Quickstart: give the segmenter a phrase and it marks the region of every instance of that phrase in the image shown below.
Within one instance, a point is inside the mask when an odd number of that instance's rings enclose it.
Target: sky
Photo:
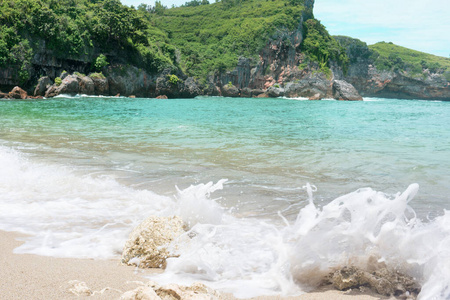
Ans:
[[[358,0],[315,0],[314,14],[328,30],[331,35],[345,35],[360,39],[370,45],[380,41],[391,42],[401,46],[445,57],[450,57],[450,0],[374,0],[370,1]],[[142,3],[154,5],[154,0],[121,0],[123,4],[137,6]],[[173,5],[179,6],[189,0],[161,0],[162,4],[169,7]]]

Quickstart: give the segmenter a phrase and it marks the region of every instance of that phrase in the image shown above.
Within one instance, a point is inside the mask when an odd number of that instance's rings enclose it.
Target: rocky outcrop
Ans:
[[[221,89],[222,96],[227,97],[239,97],[240,93],[239,89],[236,86],[229,84],[222,86]]]
[[[355,88],[354,86],[347,82],[342,80],[335,80],[333,83],[333,93],[334,99],[339,100],[348,100],[352,101],[359,100],[363,100],[363,99]]]
[[[66,77],[65,77],[59,85],[56,83],[53,85],[46,91],[45,96],[46,98],[51,97],[53,97],[62,94],[71,94],[73,95],[78,93],[79,91],[79,87],[78,78],[80,78],[76,75],[70,75]]]
[[[396,72],[380,71],[370,64],[369,66],[365,84],[362,88],[363,93],[369,96],[393,98],[418,99],[450,100],[450,82],[448,82],[442,74],[431,73],[428,71],[423,71],[423,74],[414,76],[410,75],[405,72],[400,73]]]
[[[450,100],[450,82],[445,78],[444,74],[436,73],[432,73],[428,70],[422,70],[421,74],[408,73],[407,71],[381,70],[377,69],[372,58],[373,52],[365,43],[359,40],[347,37],[334,37],[342,46],[346,48],[350,63],[346,74],[338,68],[333,68],[333,72],[336,79],[344,80],[353,85],[360,95],[368,97],[403,98],[408,99],[423,99]]]
[[[354,267],[345,267],[330,274],[330,281],[337,290],[346,290],[355,288],[359,288],[364,286],[369,288],[381,295],[387,296],[408,297],[407,299],[415,299],[420,292],[421,288],[419,284],[411,277],[395,271],[391,271],[386,268],[379,269],[372,272],[368,272]]]
[[[87,76],[92,80],[94,86],[94,90],[93,94],[96,95],[109,95],[109,85],[108,80],[103,74],[99,73],[93,73]]]
[[[34,91],[34,96],[44,96],[45,94],[45,93],[48,89],[53,83],[49,77],[48,76],[44,76],[39,79],[36,87]]]
[[[155,282],[151,281],[146,284],[131,291],[126,292],[121,296],[120,300],[173,300],[179,299],[188,300],[201,300],[199,299],[218,300],[223,299],[220,293],[200,283],[195,283],[188,287],[174,284],[170,284],[165,286],[161,286]]]
[[[267,89],[267,93],[269,97],[278,98],[276,97],[281,97],[285,95],[285,89],[283,88],[272,86]]]
[[[14,100],[15,99],[19,100],[32,99],[42,99],[42,96],[29,96],[27,92],[21,88],[17,86],[16,86],[8,93],[2,93],[0,90],[0,99]]]
[[[314,4],[314,0],[306,0],[303,5],[304,9],[303,13],[298,22],[298,26],[293,30],[289,30],[285,28],[279,28],[273,35],[259,53],[259,58],[257,61],[244,57],[240,57],[234,70],[216,75],[214,81],[219,87],[230,83],[240,89],[248,88],[253,89],[266,89],[276,84],[281,85],[302,78],[303,72],[297,66],[303,62],[304,57],[299,50],[304,37],[303,26],[303,22],[313,17],[312,13]]]
[[[109,87],[109,91],[106,95],[115,95],[119,94],[123,96],[127,96],[134,95],[138,97],[155,97],[156,81],[156,76],[149,75],[148,73],[141,69],[131,66],[117,64],[115,65],[111,65],[105,68],[105,75],[108,80]]]
[[[145,268],[165,268],[167,258],[173,256],[169,248],[169,244],[182,234],[184,233],[182,219],[178,217],[161,217],[151,216],[133,230],[126,243],[122,255],[122,263],[129,265],[134,265]]]
[[[20,88],[21,87],[16,86],[8,94],[10,99],[21,99],[23,100],[28,98],[28,96],[27,92]]]
[[[332,95],[331,81],[328,80],[320,75],[321,76],[315,76],[310,78],[297,81],[293,83],[289,83],[285,85],[285,96],[292,98],[301,97],[308,98],[312,100],[317,100],[329,97]]]
[[[89,77],[88,76],[84,76],[80,78],[79,78],[78,82],[79,86],[79,93],[82,94],[90,95],[94,95],[95,89],[94,81]]]

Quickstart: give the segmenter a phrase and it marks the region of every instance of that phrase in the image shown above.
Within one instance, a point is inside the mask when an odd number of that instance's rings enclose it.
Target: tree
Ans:
[[[107,61],[107,57],[105,55],[101,54],[96,58],[96,60],[94,66],[96,70],[100,72],[105,66],[109,65],[109,63]]]

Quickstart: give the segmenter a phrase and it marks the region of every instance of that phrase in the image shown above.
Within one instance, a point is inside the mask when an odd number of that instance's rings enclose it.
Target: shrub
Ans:
[[[60,86],[62,82],[61,78],[60,77],[56,77],[55,80],[55,84],[58,86]]]
[[[95,69],[100,72],[105,66],[109,65],[109,63],[107,61],[107,57],[105,55],[101,54],[96,58],[96,60],[94,64]]]
[[[91,78],[96,79],[105,79],[105,77],[102,72],[98,73],[92,73],[88,76]]]
[[[169,82],[174,85],[176,85],[178,83],[179,79],[176,75],[167,75],[168,77]]]

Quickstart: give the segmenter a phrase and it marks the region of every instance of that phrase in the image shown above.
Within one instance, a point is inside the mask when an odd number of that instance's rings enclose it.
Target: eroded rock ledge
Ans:
[[[420,285],[411,277],[401,273],[387,269],[386,267],[378,269],[372,272],[365,271],[352,266],[337,270],[329,275],[329,281],[337,290],[360,289],[358,288],[366,287],[381,295],[388,296],[394,296],[401,299],[416,299],[421,289]]]
[[[183,221],[179,216],[163,217],[150,216],[134,229],[131,233],[124,247],[122,255],[122,264],[135,265],[142,268],[165,268],[166,264],[166,259],[175,255],[170,250],[170,244],[177,238],[184,233],[183,226]]]
[[[223,299],[220,293],[200,283],[195,283],[188,287],[172,284],[164,286],[161,286],[154,282],[151,281],[146,284],[131,291],[126,292],[121,296],[120,300],[145,300],[147,299],[158,300],[162,299],[167,300],[174,300],[183,299],[188,300],[192,299],[217,300]]]

